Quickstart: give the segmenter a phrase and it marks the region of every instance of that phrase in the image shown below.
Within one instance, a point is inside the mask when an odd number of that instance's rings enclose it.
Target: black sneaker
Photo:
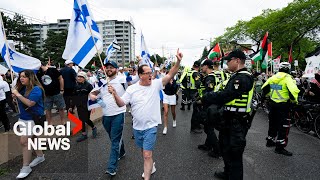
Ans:
[[[184,112],[185,109],[183,105],[180,109],[181,110],[183,110]]]
[[[212,151],[208,152],[208,156],[215,158],[217,158],[217,160],[220,156],[220,154],[215,152],[211,150]]]
[[[191,109],[191,105],[188,105],[188,108],[186,109],[190,110]]]
[[[269,139],[267,139],[266,147],[274,147],[276,144],[273,140]]]
[[[208,146],[204,144],[200,145],[198,145],[198,149],[206,151],[209,151],[211,148]]]
[[[281,154],[287,156],[291,156],[294,154],[290,152],[283,148],[276,148],[274,152],[278,154]]]
[[[227,176],[225,172],[221,171],[216,171],[214,175],[215,177],[221,179],[226,180],[227,178]]]

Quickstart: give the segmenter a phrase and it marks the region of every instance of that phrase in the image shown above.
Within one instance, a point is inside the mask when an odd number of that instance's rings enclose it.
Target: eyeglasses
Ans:
[[[144,72],[141,74],[146,75],[151,75],[153,73],[151,72]]]

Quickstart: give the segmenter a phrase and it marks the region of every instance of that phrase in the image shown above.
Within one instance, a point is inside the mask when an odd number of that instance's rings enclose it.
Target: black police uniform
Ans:
[[[204,125],[204,131],[207,135],[207,137],[204,145],[210,148],[211,151],[209,153],[210,156],[217,158],[220,156],[220,148],[217,137],[214,130],[215,128],[213,118],[215,117],[207,117],[205,122]],[[214,91],[216,86],[219,82],[215,82],[217,81],[217,79],[214,73],[214,72],[212,72],[205,77],[204,82],[205,89],[203,93],[207,93],[212,92]],[[206,111],[208,107],[208,105],[204,104],[204,110]]]
[[[248,119],[249,113],[245,112],[230,111],[226,108],[223,113],[223,127],[220,131],[219,136],[219,141],[223,159],[225,166],[223,175],[225,175],[226,179],[243,179],[243,154],[246,144],[246,135],[248,131],[250,123],[248,123]],[[230,78],[226,86],[222,91],[206,93],[203,97],[202,100],[203,103],[208,105],[212,104],[223,105],[233,100],[241,98],[243,95],[248,94],[252,90],[254,83],[253,76],[248,73],[246,68],[243,68],[234,73]]]

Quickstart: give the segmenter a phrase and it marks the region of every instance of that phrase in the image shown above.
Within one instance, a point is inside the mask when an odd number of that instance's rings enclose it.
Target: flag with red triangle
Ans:
[[[221,55],[221,49],[219,45],[219,43],[217,43],[210,51],[208,57],[206,57],[210,60],[220,60],[222,56]]]

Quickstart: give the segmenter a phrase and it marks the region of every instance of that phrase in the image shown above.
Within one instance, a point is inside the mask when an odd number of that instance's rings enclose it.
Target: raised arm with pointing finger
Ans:
[[[177,50],[176,58],[177,56],[177,61],[174,66],[170,69],[169,73],[163,78],[162,79],[162,84],[165,86],[177,73],[179,69],[181,60],[182,60],[183,56],[184,55],[180,52],[179,51],[179,47]]]

